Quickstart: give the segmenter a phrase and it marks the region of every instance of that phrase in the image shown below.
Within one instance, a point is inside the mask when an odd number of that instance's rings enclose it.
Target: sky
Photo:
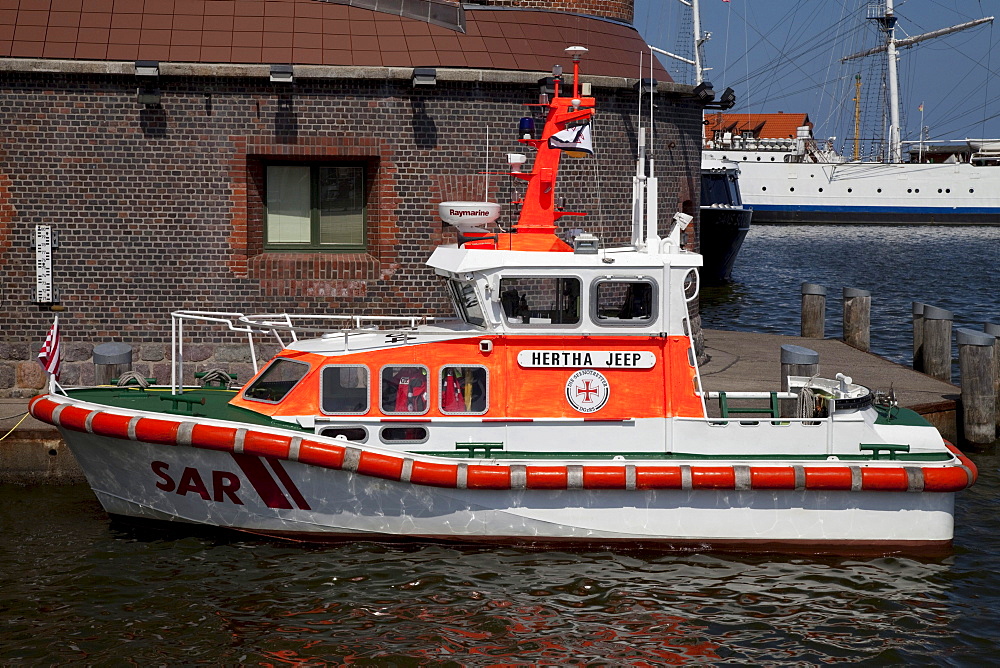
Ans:
[[[718,93],[731,85],[738,96],[733,111],[807,113],[815,125],[816,138],[836,137],[838,149],[854,138],[855,79],[861,73],[862,141],[876,145],[885,125],[882,108],[884,57],[874,56],[841,64],[839,58],[882,43],[873,22],[865,20],[867,0],[700,0],[702,31],[712,33],[705,47],[706,77]],[[900,51],[899,70],[903,139],[918,140],[922,126],[928,139],[1000,138],[1000,48],[1000,3],[996,0],[896,0],[897,39],[939,29],[985,16],[996,15],[996,22],[928,41]],[[649,44],[690,58],[690,10],[678,0],[635,0],[635,25]],[[693,83],[693,67],[660,57],[677,82]]]

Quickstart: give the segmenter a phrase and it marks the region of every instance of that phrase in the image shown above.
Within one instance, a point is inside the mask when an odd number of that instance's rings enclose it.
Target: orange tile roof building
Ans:
[[[0,337],[0,397],[33,395],[45,380],[33,357],[58,307],[65,345],[63,383],[93,382],[92,345],[113,338],[133,345],[135,371],[167,381],[170,312],[179,308],[249,312],[318,312],[384,315],[450,313],[449,301],[425,261],[435,246],[456,239],[435,213],[438,201],[487,197],[505,204],[504,224],[510,223],[518,182],[481,173],[507,171],[506,153],[526,151],[516,142],[519,117],[533,115],[542,80],[556,64],[572,65],[563,49],[574,44],[589,48],[581,67],[600,105],[595,125],[596,158],[565,160],[559,193],[569,210],[591,212],[577,225],[613,244],[627,240],[635,149],[637,63],[646,43],[632,25],[632,0],[483,0],[476,5],[449,0],[0,0],[0,265],[4,272]],[[655,157],[660,173],[661,220],[679,210],[698,215],[702,110],[690,86],[675,83],[658,68]],[[186,374],[216,366],[248,378],[250,362],[235,353],[241,341],[224,337],[200,339],[185,349]],[[40,226],[49,226],[60,242],[51,257],[53,301],[38,301],[34,237]]]
[[[748,135],[756,139],[771,139],[788,138],[795,139],[797,135],[797,128],[803,126],[813,127],[813,123],[809,120],[808,115],[799,113],[787,114],[782,112],[772,113],[720,113],[706,113],[704,131],[706,143],[719,140],[723,134],[729,133],[734,137]]]

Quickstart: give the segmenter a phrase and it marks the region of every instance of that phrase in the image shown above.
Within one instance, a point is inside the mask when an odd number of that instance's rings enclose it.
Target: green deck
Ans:
[[[144,390],[134,388],[98,387],[93,388],[69,390],[69,396],[81,400],[113,407],[161,413],[174,416],[189,417],[202,417],[307,432],[313,431],[300,428],[297,424],[274,420],[267,416],[238,407],[232,406],[228,403],[238,391],[214,388],[185,389],[180,397],[198,402],[204,399],[204,404],[180,401],[174,409],[169,388],[148,388]]]

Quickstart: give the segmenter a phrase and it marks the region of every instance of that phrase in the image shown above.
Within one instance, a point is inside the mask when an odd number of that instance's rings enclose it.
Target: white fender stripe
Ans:
[[[752,489],[750,467],[746,465],[734,465],[733,467],[735,478],[735,484],[734,489],[737,491],[747,491]]]
[[[298,436],[292,438],[289,447],[289,453],[288,457],[290,461],[298,461],[299,457],[300,449],[302,441],[302,437]]]
[[[248,430],[245,428],[238,428],[234,437],[233,451],[237,453],[244,453],[244,448],[245,439]]]
[[[127,431],[129,439],[134,441],[138,440],[136,434],[136,426],[140,419],[143,419],[138,416],[134,416],[129,420]]]
[[[681,465],[680,467],[682,484],[682,490],[693,490],[693,485],[691,465]]]
[[[851,491],[862,491],[863,485],[861,467],[857,466],[850,466],[851,476],[852,480],[851,485]]]
[[[583,474],[583,465],[567,465],[567,489],[583,489],[584,485]]]
[[[345,450],[343,458],[342,469],[349,471],[356,472],[360,462],[361,450],[353,447],[345,447]]]
[[[192,442],[192,438],[193,428],[195,427],[195,423],[190,421],[185,421],[180,424],[177,433],[177,444],[179,445],[190,446]]]
[[[908,478],[908,492],[922,492],[924,488],[924,483],[923,474],[920,468],[911,466],[904,467]]]

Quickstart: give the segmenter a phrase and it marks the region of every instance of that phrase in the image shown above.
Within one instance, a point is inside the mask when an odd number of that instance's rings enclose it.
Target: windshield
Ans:
[[[476,293],[474,283],[453,280],[449,282],[451,290],[452,299],[460,318],[467,323],[479,327],[485,327],[485,320],[482,308]]]
[[[247,399],[275,403],[280,402],[306,374],[310,368],[308,364],[300,362],[279,358],[270,364],[260,376],[245,391],[243,396]]]

